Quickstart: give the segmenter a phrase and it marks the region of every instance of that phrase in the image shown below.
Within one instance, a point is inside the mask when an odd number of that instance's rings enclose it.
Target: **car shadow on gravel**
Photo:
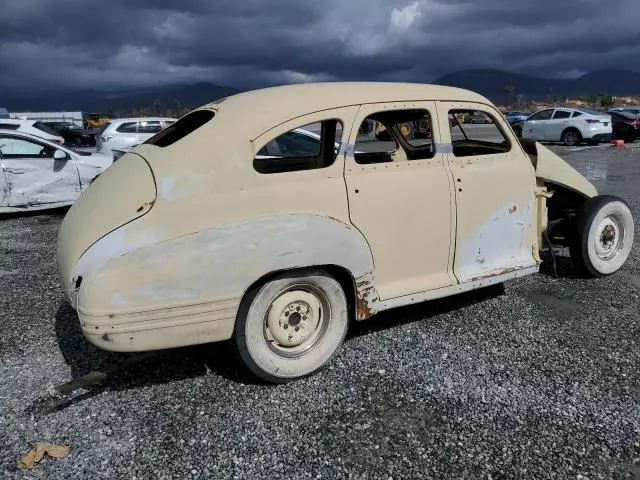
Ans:
[[[30,210],[6,213],[0,213],[0,221],[19,218],[38,217],[36,221],[43,223],[48,223],[59,222],[67,213],[70,207],[58,207],[58,208],[35,210]]]
[[[67,382],[55,387],[55,394],[38,400],[29,409],[34,412],[44,413],[65,408],[73,404],[87,399],[105,390],[124,390],[157,384],[164,384],[211,374],[217,375],[235,383],[248,384],[260,383],[249,372],[244,369],[233,345],[230,341],[157,351],[130,354],[104,351],[88,342],[82,333],[76,313],[64,300],[59,307],[55,317],[55,329],[59,347],[66,364],[70,367],[72,378]]]
[[[575,269],[568,253],[568,249],[556,249],[555,256],[556,267],[554,272],[553,257],[548,250],[541,251],[540,256],[542,261],[539,272],[541,274],[549,277],[567,279],[579,279],[584,278]]]

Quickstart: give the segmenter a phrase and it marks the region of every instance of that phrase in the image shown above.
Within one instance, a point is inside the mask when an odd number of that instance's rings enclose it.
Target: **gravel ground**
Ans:
[[[559,259],[560,278],[554,278],[547,263],[539,274],[492,289],[388,312],[354,327],[332,366],[310,378],[279,387],[260,384],[241,367],[230,342],[175,350],[142,357],[106,354],[84,341],[75,317],[59,296],[54,259],[55,234],[63,211],[0,219],[0,312],[0,478],[271,478],[537,478],[640,478],[640,249],[636,246],[626,267],[612,278],[594,280],[574,278],[566,252]],[[554,147],[604,192],[619,194],[629,201],[640,227],[640,145],[617,150],[606,147],[571,149]],[[31,472],[16,470],[16,461],[37,441],[72,444],[71,455],[61,460],[46,459]],[[67,396],[54,395],[52,387],[93,371],[114,371],[101,385],[78,390]]]

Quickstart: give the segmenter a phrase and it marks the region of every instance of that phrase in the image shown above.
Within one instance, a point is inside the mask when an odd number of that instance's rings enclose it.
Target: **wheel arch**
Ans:
[[[573,131],[577,132],[577,133],[581,141],[584,137],[580,129],[574,126],[570,126],[568,127],[567,127],[562,131],[560,139],[562,140],[563,139],[565,134],[569,131]]]
[[[357,282],[353,274],[350,270],[343,266],[335,264],[325,264],[321,265],[315,265],[296,267],[273,271],[266,273],[252,283],[244,292],[242,296],[241,305],[247,300],[252,298],[261,287],[271,281],[287,274],[308,272],[320,270],[326,272],[340,284],[347,300],[347,307],[350,319],[363,320],[373,316],[377,311],[377,299],[370,306],[362,297],[362,293],[359,293]],[[242,316],[242,305],[238,312],[238,317]]]

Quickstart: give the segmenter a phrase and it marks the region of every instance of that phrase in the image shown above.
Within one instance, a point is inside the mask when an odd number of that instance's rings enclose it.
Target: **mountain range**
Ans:
[[[162,111],[173,110],[180,108],[193,108],[223,97],[238,93],[240,89],[208,83],[198,83],[186,85],[174,85],[113,91],[103,90],[93,90],[61,89],[43,92],[35,95],[20,91],[4,92],[0,90],[0,106],[6,107],[11,112],[62,111],[105,112],[131,112],[136,110],[153,108],[155,102],[158,102],[158,110]]]
[[[522,95],[528,100],[537,100],[554,98],[560,99],[564,97],[573,98],[584,96],[611,95],[617,96],[640,95],[640,73],[628,70],[602,70],[591,72],[574,79],[549,79],[493,69],[480,69],[476,70],[466,70],[452,73],[437,79],[432,83],[468,89],[475,91],[498,103],[504,102],[506,85],[513,87],[513,92],[511,96]]]
[[[158,111],[175,111],[176,107],[185,108],[193,108],[219,98],[243,91],[237,88],[209,83],[197,83],[188,85],[175,85],[112,91],[89,89],[85,90],[63,89],[49,91],[34,95],[24,91],[0,91],[0,106],[7,107],[10,112],[33,111],[52,111],[115,112],[132,112],[136,110],[153,108],[155,103]],[[507,95],[512,99],[517,95],[523,95],[527,101],[567,97],[572,98],[581,96],[610,95],[623,96],[640,94],[640,73],[627,70],[603,70],[595,71],[574,79],[549,79],[493,69],[477,69],[460,71],[448,74],[429,83],[453,86],[472,90],[482,94],[497,103],[503,103],[505,99],[505,86],[510,85],[514,90]]]

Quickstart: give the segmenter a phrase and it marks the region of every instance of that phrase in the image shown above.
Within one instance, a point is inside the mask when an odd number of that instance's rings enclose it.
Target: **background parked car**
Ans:
[[[523,112],[517,111],[509,111],[504,114],[507,121],[511,124],[512,124],[518,121],[523,121],[527,119],[529,115]]]
[[[476,112],[472,115],[468,117],[469,119],[469,123],[474,124],[485,124],[492,123],[491,119],[487,116]]]
[[[608,112],[611,114],[613,129],[613,137],[617,139],[622,139],[626,142],[632,142],[640,137],[640,115],[623,110],[613,111]]]
[[[513,124],[514,132],[520,137],[540,141],[562,141],[565,145],[574,146],[584,141],[590,144],[596,144],[602,141],[612,140],[612,132],[611,117],[609,113],[585,109],[551,108],[536,112],[525,120]]]
[[[610,114],[612,112],[622,112],[631,113],[636,115],[640,115],[640,106],[625,106],[621,107],[616,107],[609,110]]]
[[[176,119],[172,118],[148,117],[143,117],[139,118],[126,118],[114,119],[106,124],[99,130],[101,149],[112,150],[122,150],[145,141],[171,124],[175,123]]]
[[[70,122],[43,121],[42,123],[48,126],[59,135],[64,138],[65,144],[78,147],[92,147],[96,146],[96,133],[97,132],[83,129],[75,124]]]
[[[49,126],[42,122],[33,120],[13,119],[0,119],[0,130],[11,130],[31,134],[44,139],[60,145],[65,144],[65,139],[61,136]]]
[[[112,163],[111,157],[100,153],[79,152],[71,150],[33,135],[14,130],[0,130],[0,213],[61,207],[74,203],[83,191],[95,177],[109,167]]]

